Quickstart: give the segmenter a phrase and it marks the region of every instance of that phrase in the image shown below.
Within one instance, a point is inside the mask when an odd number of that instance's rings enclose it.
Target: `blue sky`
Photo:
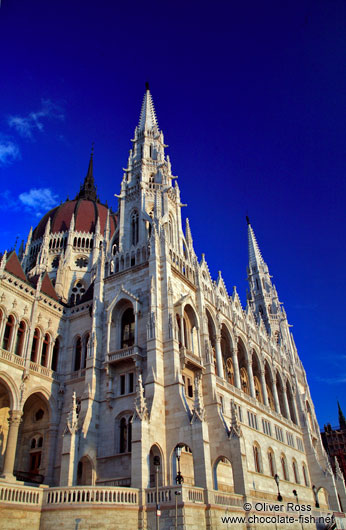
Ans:
[[[221,270],[230,294],[236,284],[244,306],[246,301],[247,229],[244,215],[248,214],[291,324],[298,350],[306,369],[320,425],[328,421],[337,425],[337,397],[346,413],[345,282],[346,259],[345,240],[345,132],[344,121],[346,85],[345,57],[346,43],[346,5],[343,0],[274,2],[236,1],[194,2],[138,2],[85,1],[2,0],[0,11],[1,74],[0,79],[0,210],[2,233],[0,249],[11,248],[17,238],[26,238],[31,225],[36,225],[43,213],[60,202],[75,196],[86,173],[91,145],[95,141],[94,170],[99,195],[116,209],[114,193],[118,193],[144,91],[144,82],[149,80],[160,126],[164,132],[174,174],[178,175],[183,201],[189,205],[182,213],[189,218],[197,254],[204,252],[214,279]]]

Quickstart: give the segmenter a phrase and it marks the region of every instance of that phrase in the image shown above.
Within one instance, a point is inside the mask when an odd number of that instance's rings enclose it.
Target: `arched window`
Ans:
[[[15,348],[15,354],[21,357],[23,348],[26,326],[24,321],[21,321],[18,328],[17,332]]]
[[[41,361],[41,365],[47,367],[49,349],[50,339],[50,337],[48,333],[46,333],[44,338],[42,346]]]
[[[84,337],[83,358],[82,369],[86,368],[86,361],[88,354],[88,347],[90,338],[90,334],[89,333]]]
[[[273,452],[270,449],[268,452],[268,459],[270,474],[273,478],[275,475],[274,456]]]
[[[242,367],[240,370],[241,384],[242,389],[245,393],[249,394],[250,393],[248,377],[247,371],[245,367]]]
[[[80,337],[78,337],[75,346],[75,352],[74,367],[74,371],[78,371],[81,367],[81,363],[82,347],[82,342]]]
[[[86,290],[84,285],[79,279],[72,289],[72,292],[70,300],[71,305],[74,305],[79,303]],[[83,259],[85,258],[81,258],[79,259]]]
[[[257,376],[254,376],[254,382],[255,392],[257,400],[263,403],[262,388],[259,380]]]
[[[261,473],[260,456],[260,451],[257,445],[254,445],[253,448],[254,462],[255,470],[257,473]]]
[[[293,460],[292,465],[293,470],[294,478],[295,483],[299,484],[299,479],[298,474],[297,465],[295,461],[296,460]]]
[[[307,472],[305,465],[304,463],[302,466],[303,477],[304,479],[305,486],[309,486],[309,482]]]
[[[282,471],[284,480],[288,481],[288,475],[287,464],[286,459],[284,455],[282,455],[281,460]]]
[[[35,328],[31,351],[31,361],[33,362],[37,362],[38,346],[39,346],[40,336],[40,332],[38,328]]]
[[[29,466],[29,473],[33,475],[39,474],[39,470],[41,463],[43,440],[42,436],[35,436],[30,443]]]
[[[9,316],[6,323],[3,338],[3,342],[2,347],[3,349],[8,351],[10,350],[12,337],[14,324],[14,318],[11,314]]]
[[[125,310],[122,317],[121,322],[121,348],[126,348],[134,345],[135,333],[135,318],[134,313],[132,307]]]
[[[57,371],[58,363],[59,352],[60,344],[59,339],[57,338],[54,345],[52,356],[51,368],[53,371]]]
[[[233,385],[234,385],[234,371],[233,362],[231,357],[228,357],[226,361],[226,367],[227,381]]]
[[[120,421],[120,437],[119,452],[122,453],[126,452],[127,450],[127,427],[126,418],[122,418]]]
[[[137,245],[138,241],[139,230],[138,217],[138,212],[136,211],[132,213],[131,220],[131,244],[133,245]]]

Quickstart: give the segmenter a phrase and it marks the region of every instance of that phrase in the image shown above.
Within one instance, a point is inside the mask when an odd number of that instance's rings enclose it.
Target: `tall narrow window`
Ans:
[[[52,356],[51,368],[53,371],[57,371],[58,364],[58,360],[60,344],[59,339],[57,338],[54,345]]]
[[[293,467],[294,479],[295,483],[299,483],[297,470],[297,466],[295,461],[293,461],[292,466]]]
[[[131,346],[134,344],[135,334],[135,318],[134,313],[132,308],[127,308],[123,314],[121,322],[121,348],[126,348]]]
[[[275,477],[274,462],[273,458],[274,459],[272,451],[269,451],[268,454],[268,460],[270,472],[271,476]]]
[[[5,327],[3,339],[3,346],[2,344],[3,349],[7,350],[9,351],[11,346],[11,342],[14,324],[14,317],[11,315],[9,315]]]
[[[41,360],[41,365],[46,367],[47,366],[48,358],[48,354],[49,348],[50,338],[49,334],[45,334],[45,335],[42,347]]]
[[[40,338],[40,332],[38,328],[35,328],[34,334],[31,351],[31,361],[33,362],[37,362],[37,358],[39,342]]]
[[[253,446],[254,462],[255,467],[255,471],[258,473],[261,473],[260,458],[259,452],[259,448],[257,446]]]
[[[131,452],[132,446],[132,422],[131,424],[132,416],[128,421],[128,452]]]
[[[138,212],[136,211],[132,213],[131,220],[131,241],[132,245],[137,245],[138,241],[139,228],[138,219]]]
[[[284,456],[281,457],[281,461],[283,476],[284,480],[288,480],[288,476],[286,460]]]
[[[22,354],[24,339],[26,326],[24,321],[21,321],[19,325],[16,338],[15,353],[16,355],[21,356]]]
[[[122,453],[126,452],[127,450],[127,429],[126,418],[122,418],[120,422],[120,437],[119,452]]]
[[[86,361],[88,354],[88,349],[90,337],[90,336],[89,332],[85,337],[84,340],[83,357],[82,367],[83,369],[86,368]]]
[[[82,347],[82,342],[80,337],[79,336],[76,342],[75,351],[74,371],[78,371],[81,367],[81,363]]]
[[[305,486],[309,486],[309,483],[306,469],[304,463],[302,467],[302,468],[304,480]]]

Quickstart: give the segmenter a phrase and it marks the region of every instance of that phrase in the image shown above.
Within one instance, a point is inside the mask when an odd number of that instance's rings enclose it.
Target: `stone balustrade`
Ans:
[[[44,505],[75,504],[125,504],[138,505],[138,489],[132,488],[81,486],[79,487],[53,488],[49,488],[45,493],[43,501]]]
[[[0,483],[0,502],[3,503],[24,504],[27,505],[42,505],[43,490],[38,488],[21,486],[14,484],[7,484],[1,485]]]

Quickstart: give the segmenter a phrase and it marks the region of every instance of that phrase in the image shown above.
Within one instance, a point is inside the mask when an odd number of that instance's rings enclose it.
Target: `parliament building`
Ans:
[[[18,251],[3,253],[0,264],[0,514],[5,529],[56,530],[62,528],[132,530],[168,529],[279,528],[301,529],[300,522],[280,526],[273,521],[262,524],[222,522],[224,517],[245,517],[244,503],[262,504],[264,509],[256,515],[272,515],[269,505],[284,504],[282,515],[287,512],[287,503],[310,505],[314,518],[346,510],[346,486],[337,461],[331,462],[323,446],[307,380],[285,313],[248,218],[248,297],[244,307],[236,290],[229,292],[220,272],[216,280],[211,277],[205,255],[196,257],[189,221],[182,223],[180,189],[165,150],[164,135],[159,128],[150,90],[147,86],[128,161],[118,191],[118,208],[115,213],[98,197],[94,180],[92,152],[86,177],[76,196],[46,213]],[[315,523],[307,523],[305,529],[317,528]]]

